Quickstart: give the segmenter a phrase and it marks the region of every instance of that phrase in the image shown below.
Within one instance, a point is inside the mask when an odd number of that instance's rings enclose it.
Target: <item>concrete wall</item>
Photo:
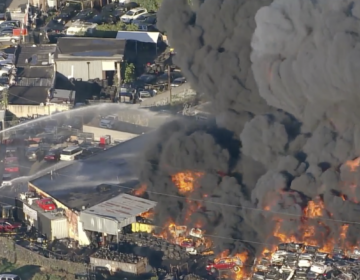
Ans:
[[[86,271],[86,268],[84,264],[64,261],[53,259],[46,258],[42,256],[16,244],[14,240],[6,237],[0,237],[0,257],[5,258],[12,263],[19,263],[22,265],[27,264],[32,265],[36,265],[48,268],[55,270],[64,270],[68,272],[73,274],[78,273],[82,273]]]
[[[126,141],[138,136],[138,134],[133,134],[125,132],[100,128],[86,125],[84,125],[83,128],[83,132],[92,133],[94,134],[94,139],[95,141],[99,141],[100,137],[107,135],[111,135],[111,140],[112,142],[117,141]]]
[[[30,105],[8,105],[7,110],[11,112],[13,114],[18,117],[26,117],[31,116],[36,114],[43,115],[51,115],[52,113],[65,111],[69,110],[72,106],[68,104],[53,104],[44,106]]]

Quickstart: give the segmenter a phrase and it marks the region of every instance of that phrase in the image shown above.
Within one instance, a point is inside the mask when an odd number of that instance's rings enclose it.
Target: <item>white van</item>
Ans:
[[[71,146],[66,148],[62,151],[60,156],[60,160],[67,161],[71,161],[75,159],[75,156],[80,155],[82,152],[83,151],[81,147],[77,146]]]

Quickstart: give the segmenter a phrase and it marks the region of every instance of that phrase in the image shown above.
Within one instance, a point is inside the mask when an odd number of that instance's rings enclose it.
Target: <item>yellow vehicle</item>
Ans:
[[[132,232],[145,232],[150,233],[154,231],[155,227],[156,226],[148,224],[140,223],[132,223]]]

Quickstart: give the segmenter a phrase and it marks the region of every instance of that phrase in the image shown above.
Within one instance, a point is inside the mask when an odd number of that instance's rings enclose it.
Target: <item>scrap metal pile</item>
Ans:
[[[119,245],[120,250],[127,246],[132,246],[145,247],[155,251],[163,253],[162,260],[177,260],[188,259],[190,255],[185,248],[178,245],[173,244],[164,239],[152,235],[147,233],[135,233],[133,234],[129,234],[120,236]]]
[[[255,260],[254,271],[251,278],[252,280],[279,279],[290,280],[333,279],[344,279],[351,280],[360,279],[360,250],[356,249],[349,251],[345,251],[335,247],[332,252],[325,252],[321,250],[316,246],[310,246],[299,243],[282,243],[277,246],[277,250],[268,256]]]

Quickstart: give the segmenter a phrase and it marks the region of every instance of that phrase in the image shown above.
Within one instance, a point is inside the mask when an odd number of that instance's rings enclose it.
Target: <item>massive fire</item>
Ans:
[[[171,178],[173,182],[178,189],[180,194],[184,195],[192,193],[197,186],[197,180],[201,178],[203,175],[203,173],[199,172],[183,171],[185,172],[180,172],[175,174],[171,176]]]

